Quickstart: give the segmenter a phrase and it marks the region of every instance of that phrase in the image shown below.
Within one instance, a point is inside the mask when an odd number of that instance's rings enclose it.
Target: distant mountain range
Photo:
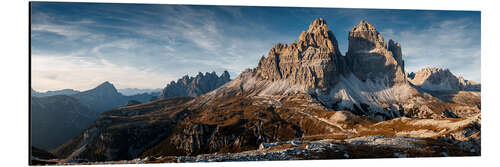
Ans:
[[[56,147],[65,142],[92,123],[100,114],[75,98],[67,95],[53,95],[55,96],[37,97],[32,97],[31,110],[31,125],[32,145],[47,150],[49,150]]]
[[[151,89],[147,89],[131,88],[124,88],[122,89],[117,89],[118,92],[126,96],[129,96],[134,95],[147,93],[152,94],[150,93],[157,94],[155,93],[160,94],[158,93],[162,91],[162,88]]]
[[[149,89],[129,88],[124,88],[122,89],[117,89],[118,92],[125,96],[130,96],[147,93],[148,94],[159,94],[162,90],[162,88],[153,89]],[[41,97],[57,95],[73,95],[79,93],[80,93],[80,91],[71,89],[66,89],[51,91],[43,92],[39,92],[31,88],[31,94],[32,96]]]
[[[126,106],[136,105],[158,99],[179,96],[197,96],[212,90],[229,81],[229,75],[226,70],[219,78],[214,72],[203,75],[202,72],[195,77],[184,76],[176,82],[173,82],[163,89],[143,89],[129,88],[120,90],[128,95],[121,94],[110,82],[105,82],[92,89],[84,91],[77,91],[70,89],[66,89],[54,91],[49,91],[41,93],[31,89],[32,101],[32,125],[33,145],[42,149],[49,150],[54,148],[65,142],[92,123],[102,112],[121,107]]]
[[[31,108],[32,122],[32,145],[42,149],[49,150],[54,148],[65,142],[92,123],[101,113],[111,109],[127,105],[129,100],[133,100],[142,103],[150,101],[151,97],[156,97],[159,93],[153,94],[143,93],[130,96],[125,96],[118,92],[116,88],[109,82],[104,82],[95,88],[85,91],[80,92],[69,89],[65,89],[58,91],[49,91],[42,94],[31,89],[32,97],[32,104]]]
[[[413,72],[408,74],[409,81],[415,85],[423,89],[431,91],[481,91],[481,84],[473,81],[467,80],[462,77],[458,77],[451,73],[449,69],[433,68],[423,68],[417,72]]]
[[[83,104],[84,104],[100,113],[110,109],[116,108],[125,105],[129,97],[120,94],[117,90],[112,84],[106,81],[95,88],[85,91],[79,93],[71,96],[79,100]],[[138,101],[146,102],[142,100]]]
[[[37,97],[41,97],[57,95],[73,95],[79,93],[79,91],[71,89],[65,89],[52,91],[42,92],[38,92],[31,88],[31,95]]]
[[[195,97],[213,90],[230,81],[230,76],[228,72],[224,71],[219,77],[215,72],[209,73],[207,72],[204,74],[200,72],[194,77],[190,77],[186,75],[176,81],[172,81],[161,91],[160,98],[181,97],[186,96]]]

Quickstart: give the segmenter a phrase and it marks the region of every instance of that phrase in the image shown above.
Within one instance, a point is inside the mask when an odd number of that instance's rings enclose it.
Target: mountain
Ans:
[[[162,90],[161,88],[153,89],[146,89],[130,88],[124,88],[122,89],[117,89],[118,92],[126,96],[130,96],[134,95],[147,93],[149,94],[153,93],[156,94],[157,92],[161,92]]]
[[[259,91],[258,95],[277,95],[290,92],[299,92],[314,95],[323,105],[338,110],[352,110],[357,113],[381,119],[388,119],[401,116],[397,106],[393,105],[395,101],[404,102],[414,95],[418,95],[418,91],[409,85],[406,78],[400,45],[391,40],[386,44],[383,38],[372,25],[362,20],[359,25],[353,27],[349,33],[349,45],[346,57],[339,54],[337,41],[322,19],[318,19],[311,24],[308,30],[301,33],[298,41],[288,45],[278,44],[270,51],[267,58],[262,57],[256,70],[249,70],[240,75],[239,82],[259,82],[255,85],[268,85],[261,91],[262,86],[256,86],[248,84],[243,85],[244,89]],[[394,108],[389,110],[385,108]]]
[[[105,82],[93,89],[68,95],[49,95],[49,92],[57,92],[61,93],[74,91],[49,91],[40,96],[36,96],[32,88],[31,119],[32,127],[31,131],[32,135],[32,145],[47,150],[52,149],[64,143],[72,137],[77,134],[90,125],[93,121],[97,119],[100,113],[104,112],[111,109],[133,104],[129,101],[133,101],[135,104],[147,102],[153,97],[159,96],[156,94],[152,94],[146,93],[129,96],[125,96],[117,92],[114,86],[110,82]]]
[[[71,96],[78,100],[83,104],[87,105],[90,108],[101,113],[114,108],[125,106],[129,100],[134,100],[138,101],[142,103],[150,101],[151,98],[158,95],[158,93],[144,93],[126,96],[118,92],[114,85],[106,81],[95,88],[85,91],[73,95]]]
[[[106,81],[95,88],[72,95],[72,97],[76,99],[90,108],[94,110],[99,112],[103,112],[108,110],[122,106],[126,104],[127,100],[122,94],[120,94],[112,84]]]
[[[132,100],[135,100],[141,103],[143,103],[151,101],[157,100],[159,95],[160,95],[160,92],[147,92],[145,93],[136,94],[127,96],[124,97],[129,101]]]
[[[81,103],[75,98],[65,95],[54,95],[56,96],[38,97],[32,97],[31,110],[31,127],[32,145],[47,150],[52,149],[62,144],[80,132],[93,122],[98,117],[98,113]]]
[[[31,94],[32,96],[41,97],[51,96],[58,95],[73,95],[78,93],[80,92],[72,89],[65,89],[52,91],[42,92],[38,92],[31,88]]]
[[[466,80],[462,77],[457,77],[447,69],[435,68],[424,68],[414,73],[409,73],[412,77],[408,80],[415,85],[423,89],[431,91],[480,91],[481,87],[480,83],[474,82],[475,81]]]
[[[324,19],[320,18],[313,21],[307,31],[300,32],[299,41],[288,44],[277,44],[269,52],[267,56],[260,59],[256,68],[245,70],[236,78],[213,90],[196,97],[186,91],[186,85],[191,85],[193,78],[185,77],[171,84],[172,88],[178,88],[189,96],[168,98],[142,104],[118,108],[103,113],[100,118],[81,133],[53,151],[57,155],[65,158],[66,163],[74,160],[105,161],[130,160],[139,158],[156,162],[174,162],[197,161],[210,157],[207,161],[213,161],[218,159],[243,160],[249,156],[259,157],[267,160],[367,157],[436,156],[453,156],[480,155],[480,108],[457,100],[452,102],[442,100],[410,83],[404,70],[404,63],[400,44],[391,40],[387,44],[380,33],[368,22],[362,21],[349,31],[349,47],[345,56],[340,54],[335,36],[329,29]],[[472,96],[471,99],[480,101],[480,96]]]
[[[207,72],[204,74],[200,72],[194,77],[190,77],[186,75],[179,79],[175,82],[173,81],[168,84],[161,92],[159,96],[161,98],[179,97],[186,96],[195,97],[213,90],[230,81],[230,76],[228,72],[224,71],[221,76],[217,76],[215,72],[209,73]]]

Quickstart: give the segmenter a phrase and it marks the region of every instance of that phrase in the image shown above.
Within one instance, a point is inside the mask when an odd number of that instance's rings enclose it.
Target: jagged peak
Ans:
[[[415,85],[419,86],[424,89],[431,90],[457,90],[476,91],[480,91],[480,83],[468,80],[461,76],[457,76],[448,69],[439,68],[435,67],[428,67],[420,69],[418,72],[415,72],[415,76],[408,81],[412,82]]]
[[[326,31],[324,32],[328,32],[329,30],[325,20],[322,18],[318,18],[314,20],[310,25],[308,30],[306,31],[310,33],[321,31],[320,32]]]
[[[388,43],[387,50],[391,51],[393,55],[393,56],[401,67],[403,67],[402,68],[404,72],[404,63],[401,46],[400,44],[391,39],[390,39]]]
[[[353,31],[372,31],[377,32],[376,28],[371,24],[364,20],[361,20],[359,24],[356,26],[355,24],[354,27],[350,30]]]
[[[379,48],[381,47],[386,48],[386,43],[384,39],[380,33],[376,30],[375,26],[371,24],[366,21],[362,20],[357,26],[355,24],[353,27],[349,32],[349,42],[350,40],[349,48],[351,48],[351,42],[353,39],[356,40],[363,40],[363,42],[368,42],[372,43],[373,46],[365,49]],[[358,48],[352,48],[355,49],[360,49]]]
[[[202,94],[212,90],[229,81],[230,79],[229,72],[225,71],[219,76],[215,71],[210,72],[199,72],[195,77],[186,75],[176,81],[172,81],[164,87],[159,97],[164,98],[178,96],[190,96],[194,97]]]
[[[433,73],[442,72],[450,72],[448,68],[442,69],[444,68],[432,67],[426,67],[421,69],[416,73],[427,72]]]
[[[308,30],[306,31],[302,31],[300,35],[299,36],[299,41],[297,42],[292,43],[291,45],[297,44],[298,50],[301,51],[310,46],[320,48],[327,48],[329,52],[334,53],[340,55],[340,53],[338,47],[338,43],[335,37],[333,32],[329,30],[329,29],[326,22],[323,18],[318,18],[313,21],[310,25]]]
[[[389,40],[388,44],[389,42],[388,48],[393,47],[401,47],[401,45],[392,39],[389,39]]]
[[[278,43],[270,50],[267,57],[262,57],[260,60],[256,69],[262,78],[271,81],[281,80],[283,79],[291,82],[289,83],[306,85],[312,88],[319,88],[326,89],[338,81],[337,76],[339,69],[336,64],[341,55],[338,47],[338,43],[333,34],[329,29],[326,22],[323,18],[319,18],[312,21],[307,31],[302,31],[299,36],[299,41],[288,44],[284,44]]]
[[[230,79],[230,75],[228,71],[226,70],[224,70],[220,77],[221,78],[226,79]]]
[[[446,68],[446,69],[434,67],[425,67],[416,72],[414,77],[412,80],[414,84],[421,84],[421,82],[423,82],[430,79],[430,80],[434,82],[438,82],[441,78],[449,78],[460,79],[454,75],[450,70]]]
[[[401,44],[391,39],[388,42],[387,48],[388,50],[394,52],[392,53],[402,54],[401,51]],[[395,56],[397,56],[396,54]]]
[[[189,83],[194,80],[197,79],[202,79],[211,76],[219,78],[225,78],[230,79],[230,76],[228,71],[226,70],[219,76],[215,71],[209,72],[204,72],[206,73],[200,72],[198,72],[196,76],[193,76],[185,75],[180,78],[176,81],[172,80],[169,84],[181,83],[182,82],[185,84]]]

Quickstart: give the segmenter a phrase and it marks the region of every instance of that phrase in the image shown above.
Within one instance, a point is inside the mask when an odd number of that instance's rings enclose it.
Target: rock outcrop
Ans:
[[[468,91],[481,91],[481,84],[478,82],[473,81],[464,79],[462,76],[460,76],[458,77],[460,85],[463,87],[463,90]]]
[[[308,30],[301,33],[299,37],[299,41],[288,44],[278,44],[273,47],[267,57],[262,57],[257,67],[258,71],[263,78],[270,81],[287,80],[294,84],[300,84],[314,89],[316,88],[325,89],[339,81],[338,80],[339,69],[336,64],[341,55],[338,48],[338,43],[332,31],[329,30],[324,20],[321,18],[313,21]]]
[[[480,84],[476,82],[472,81],[466,80],[462,77],[458,77],[451,73],[449,69],[433,68],[423,68],[417,72],[413,73],[413,77],[408,80],[415,85],[420,87],[423,89],[431,91],[480,91]]]
[[[219,77],[215,72],[209,73],[208,72],[204,74],[200,72],[194,77],[190,77],[186,75],[176,81],[176,82],[172,81],[164,88],[159,96],[164,99],[166,98],[186,96],[195,97],[213,90],[230,81],[230,76],[228,72],[224,71]]]
[[[358,26],[354,26],[349,33],[349,46],[347,54],[346,52],[347,65],[354,75],[363,81],[370,80],[375,81],[384,80],[385,83],[389,85],[400,84],[406,84],[406,77],[404,71],[404,63],[402,57],[401,46],[390,39],[388,46],[380,33],[376,30],[374,26],[365,21],[361,21]]]

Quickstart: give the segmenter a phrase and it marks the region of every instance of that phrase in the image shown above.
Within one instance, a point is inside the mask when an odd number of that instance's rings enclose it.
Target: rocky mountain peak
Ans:
[[[176,81],[172,81],[161,91],[160,98],[178,97],[183,96],[188,96],[195,97],[213,90],[230,81],[230,77],[229,72],[225,71],[218,77],[214,70],[213,72],[208,72],[204,73],[200,72],[194,77],[189,77],[191,76],[186,75]]]
[[[110,87],[114,88],[114,85],[109,82],[110,81],[106,81],[102,83],[95,88],[98,88],[100,87],[105,88],[112,88]]]
[[[226,69],[223,73],[224,74],[221,74],[220,78],[222,78],[224,80],[230,80],[230,75]]]
[[[257,67],[259,74],[265,79],[272,81],[280,80],[284,79],[289,81],[293,84],[301,84],[311,88],[326,88],[337,81],[337,70],[336,63],[341,55],[338,48],[338,43],[332,31],[327,28],[326,21],[322,18],[318,18],[311,23],[307,31],[302,31],[299,37],[299,41],[288,44],[283,44],[279,43],[272,48],[266,57],[262,57]]]
[[[316,19],[311,23],[307,32],[312,32],[325,31],[325,32],[329,31],[327,25],[326,26],[326,21],[322,18],[318,18]]]
[[[361,49],[366,50],[370,50],[376,48],[385,48],[386,44],[384,39],[380,33],[376,30],[374,26],[366,21],[361,21],[358,26],[355,26],[350,30],[349,35],[349,50],[354,49],[352,50],[357,50]]]
[[[381,34],[377,31],[373,25],[365,21],[361,21],[358,25],[352,28],[349,33],[349,44],[346,56],[348,68],[360,79],[364,81],[370,79],[374,81],[377,80],[385,80],[384,82],[388,85],[392,85],[398,83],[404,84],[407,83],[406,76],[404,70],[404,62],[402,56],[401,45],[392,40],[389,41],[389,46],[387,46]]]
[[[467,80],[460,76],[460,77],[455,76],[449,69],[445,69],[432,67],[433,68],[423,68],[417,72],[414,73],[414,77],[409,79],[414,85],[419,86],[424,89],[434,91],[456,91],[463,90],[476,91],[480,91],[480,84],[476,82]]]
[[[398,63],[402,68],[404,71],[404,63],[402,55],[401,45],[400,44],[396,42],[391,39],[390,38],[387,49],[392,52],[392,53],[394,57]]]
[[[118,94],[118,92],[114,85],[109,82],[110,81],[105,81],[105,82],[99,85],[95,88],[90,90],[89,91],[105,93],[109,93]]]
[[[308,30],[306,31],[302,31],[300,35],[299,36],[298,49],[301,51],[305,49],[310,46],[324,49],[328,51],[329,52],[335,53],[340,55],[340,54],[337,41],[332,31],[330,31],[327,25],[325,20],[322,18],[318,18],[311,23]]]

